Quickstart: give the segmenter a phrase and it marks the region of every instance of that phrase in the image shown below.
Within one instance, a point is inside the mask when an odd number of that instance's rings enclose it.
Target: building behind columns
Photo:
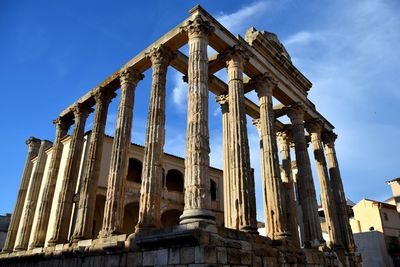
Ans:
[[[57,265],[62,266],[316,266],[359,266],[360,262],[349,221],[345,192],[340,171],[340,155],[336,155],[334,127],[307,97],[312,84],[292,63],[289,53],[274,33],[249,28],[244,37],[235,36],[199,5],[190,10],[189,17],[141,52],[135,55],[123,66],[59,114],[54,121],[55,133],[53,142],[32,137],[27,141],[28,153],[15,206],[4,247],[0,256],[0,265],[11,266]],[[169,66],[179,71],[187,82],[188,98],[185,157],[181,158],[164,153],[166,106],[166,79]],[[132,123],[136,89],[143,79],[151,79],[150,97],[144,147],[132,144]],[[214,98],[221,107],[223,171],[210,167],[210,132],[208,120],[210,98]],[[259,134],[260,173],[255,175],[250,156],[247,118],[250,117]],[[110,101],[119,102],[114,136],[105,136],[105,129]],[[258,233],[255,181],[259,176],[262,194],[259,198],[265,221],[265,237]],[[329,241],[324,240],[318,214],[317,198],[321,199]],[[84,133],[87,119],[93,113],[93,123],[89,133]],[[223,69],[227,72],[227,80],[222,80],[214,74]],[[256,92],[257,101],[252,101],[247,97],[250,92]],[[144,77],[143,73],[151,67],[152,77]],[[318,181],[321,195],[316,194],[315,185]],[[187,44],[189,48],[187,54],[181,48]],[[209,46],[216,52],[208,56]],[[316,166],[317,173],[312,172],[312,165]],[[314,152],[309,156],[308,145]]]

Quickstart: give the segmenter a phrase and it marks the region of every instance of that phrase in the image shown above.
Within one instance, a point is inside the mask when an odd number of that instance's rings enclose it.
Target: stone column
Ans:
[[[59,170],[63,147],[61,140],[67,135],[71,122],[62,117],[60,117],[53,121],[56,126],[56,133],[51,155],[48,175],[43,187],[41,200],[38,204],[36,215],[38,217],[37,222],[34,226],[32,230],[34,234],[32,241],[29,245],[30,248],[40,247],[44,247],[45,239],[52,205],[57,178]]]
[[[232,215],[231,211],[232,207],[232,191],[230,175],[229,144],[230,146],[229,133],[229,112],[228,95],[220,95],[216,97],[216,102],[221,105],[222,119],[223,145],[223,165],[224,163],[223,172],[223,184],[224,206],[224,226],[228,228],[234,228],[234,225],[232,223]]]
[[[95,204],[102,156],[103,147],[104,133],[107,118],[108,106],[112,99],[116,96],[115,92],[102,87],[99,87],[92,93],[96,103],[96,108],[92,131],[88,145],[88,154],[83,166],[83,176],[79,194],[80,194],[74,232],[72,238],[74,242],[85,239],[90,239],[92,236],[93,221],[95,209]]]
[[[163,149],[165,141],[165,113],[166,77],[168,65],[174,54],[165,46],[154,47],[145,55],[152,61],[152,82],[146,134],[146,141],[144,149],[144,155],[142,173],[141,193],[140,198],[138,222],[136,226],[136,232],[161,227],[161,198],[163,175],[163,170],[162,166],[163,160]]]
[[[345,248],[349,251],[354,252],[356,248],[349,220],[349,215],[348,208],[343,185],[341,177],[335,149],[335,141],[337,137],[336,133],[330,132],[323,132],[322,135],[322,139],[325,145],[325,153],[327,158],[330,177],[330,186],[332,190],[338,222],[340,227],[341,239]]]
[[[92,110],[91,108],[79,103],[73,107],[74,119],[74,129],[71,137],[67,159],[60,191],[60,194],[56,208],[54,226],[48,242],[48,246],[54,246],[57,244],[66,243],[68,240],[68,236],[70,225],[73,203],[79,171],[83,149],[84,129],[86,120]]]
[[[290,235],[288,231],[287,222],[286,206],[284,190],[280,174],[279,162],[276,135],[274,113],[272,105],[272,90],[278,85],[270,78],[265,74],[253,80],[257,94],[259,98],[260,112],[260,119],[259,123],[260,133],[260,147],[262,155],[261,159],[263,198],[265,203],[264,208],[264,213],[266,218],[266,223],[269,237],[274,240],[279,240],[284,239]]]
[[[121,233],[122,233],[124,207],[125,189],[125,185],[128,168],[128,154],[131,141],[132,115],[134,103],[134,95],[137,84],[144,76],[136,70],[132,69],[123,69],[120,74],[121,93],[114,139],[111,154],[110,168],[108,178],[108,182],[106,200],[102,229],[99,234],[99,237],[107,237]]]
[[[15,244],[14,251],[27,250],[29,240],[31,232],[33,220],[35,215],[36,206],[44,171],[47,156],[45,152],[52,144],[51,142],[46,140],[42,140],[40,146],[36,162],[28,187],[26,197],[19,227]]]
[[[14,247],[17,233],[20,223],[21,216],[23,209],[27,192],[28,187],[33,167],[32,160],[38,153],[40,145],[40,140],[31,136],[25,143],[28,145],[28,153],[23,172],[16,202],[15,206],[10,222],[6,238],[2,252],[12,252]]]
[[[318,214],[318,208],[315,190],[307,147],[306,138],[305,138],[303,118],[304,116],[304,107],[300,104],[295,104],[286,108],[287,114],[291,121],[292,125],[292,133],[295,146],[295,151],[297,167],[298,168],[297,181],[299,200],[302,210],[304,229],[304,247],[314,247],[324,242],[322,235],[322,232]]]
[[[230,163],[230,176],[232,183],[232,209],[232,222],[235,229],[255,233],[257,232],[257,222],[252,209],[256,209],[251,204],[252,195],[250,195],[251,177],[250,155],[248,141],[246,116],[244,104],[243,71],[244,64],[247,58],[246,52],[240,46],[235,46],[225,53],[228,72],[228,88],[229,92],[228,97],[229,104],[230,144],[230,153],[229,157]]]
[[[313,119],[306,122],[305,126],[311,137],[311,141],[313,148],[316,167],[319,179],[320,187],[320,192],[321,202],[324,212],[327,229],[330,239],[331,246],[342,246],[339,227],[337,223],[335,205],[330,185],[330,181],[326,163],[325,157],[321,140],[321,130],[323,126],[323,122],[317,119]]]
[[[188,108],[187,121],[186,144],[185,169],[185,205],[183,213],[180,218],[182,224],[193,222],[204,221],[210,223],[215,224],[215,218],[210,209],[211,207],[209,168],[209,155],[210,151],[209,142],[208,115],[208,59],[207,55],[208,37],[214,28],[198,14],[193,21],[189,21],[185,28],[187,32],[189,40],[188,85]]]
[[[297,217],[297,206],[295,198],[295,194],[293,178],[292,173],[291,158],[290,154],[289,129],[285,129],[278,132],[277,137],[280,149],[280,153],[282,160],[282,167],[281,176],[283,184],[286,190],[286,198],[285,202],[287,203],[287,218],[288,226],[289,230],[292,235],[293,244],[297,247],[301,246],[300,245],[298,226]]]

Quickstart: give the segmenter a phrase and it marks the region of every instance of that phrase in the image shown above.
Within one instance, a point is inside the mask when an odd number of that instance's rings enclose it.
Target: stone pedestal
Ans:
[[[193,21],[189,21],[185,29],[187,32],[189,40],[188,85],[188,109],[187,120],[186,143],[185,170],[185,205],[183,213],[180,218],[182,224],[199,221],[205,221],[211,223],[215,223],[215,218],[210,209],[211,207],[209,169],[209,155],[210,151],[209,142],[208,115],[208,59],[207,55],[208,35],[214,30],[200,15],[195,17]]]
[[[297,183],[299,199],[302,211],[304,230],[304,247],[310,247],[318,246],[324,242],[318,214],[318,208],[315,190],[307,147],[306,138],[305,139],[303,116],[304,118],[304,107],[300,104],[295,104],[286,108],[287,114],[291,121],[292,125],[292,129],[293,141],[295,145],[295,153],[298,172],[297,177]]]
[[[6,238],[2,252],[9,252],[13,251],[16,237],[19,226],[27,192],[27,190],[30,180],[33,166],[32,159],[37,156],[39,150],[40,144],[40,140],[31,136],[26,142],[28,146],[28,153],[23,172],[19,189],[17,199],[13,213],[10,222]]]
[[[74,115],[74,128],[71,139],[62,183],[61,185],[60,196],[57,204],[53,229],[48,242],[48,246],[54,246],[57,244],[66,243],[68,240],[68,234],[72,212],[73,198],[76,188],[83,149],[84,129],[86,120],[92,109],[81,104],[76,104],[73,109]]]
[[[30,248],[44,247],[45,239],[52,205],[53,203],[54,192],[57,178],[59,170],[63,147],[61,140],[67,135],[71,122],[64,118],[60,117],[53,121],[56,126],[56,133],[51,156],[50,160],[48,176],[45,183],[43,185],[43,189],[41,195],[41,201],[37,204],[38,206],[36,215],[37,217],[37,223],[33,226],[32,230],[33,236],[31,243],[29,245]]]
[[[104,133],[106,123],[108,108],[109,104],[116,94],[112,91],[110,91],[105,88],[99,87],[93,93],[96,103],[96,108],[92,133],[91,131],[88,147],[88,154],[83,166],[83,175],[80,190],[80,194],[77,212],[75,227],[72,238],[74,243],[84,239],[92,238],[93,219],[94,217],[96,196],[98,184],[103,147]]]
[[[111,155],[110,169],[108,179],[107,192],[102,229],[99,234],[100,237],[106,237],[122,233],[124,207],[125,185],[128,168],[128,151],[131,140],[132,116],[134,101],[134,94],[136,86],[139,80],[143,79],[144,75],[134,69],[125,69],[120,73],[121,95],[118,110],[118,114],[114,140]]]
[[[40,146],[34,169],[28,186],[27,193],[21,218],[14,249],[16,251],[26,250],[27,249],[30,236],[38,198],[44,170],[47,158],[45,151],[53,144],[50,142],[42,139]]]
[[[166,77],[168,65],[174,54],[165,46],[153,47],[147,55],[152,62],[152,82],[146,134],[146,141],[144,149],[141,190],[139,209],[139,215],[138,222],[136,226],[136,232],[161,227],[161,198],[163,170],[163,160],[165,137],[165,93]]]

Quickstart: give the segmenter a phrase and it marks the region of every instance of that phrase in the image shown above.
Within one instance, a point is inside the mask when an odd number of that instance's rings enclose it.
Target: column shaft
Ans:
[[[74,232],[72,237],[74,242],[84,239],[92,238],[93,222],[96,198],[102,155],[103,147],[104,133],[107,117],[108,108],[110,101],[114,98],[116,94],[107,90],[106,88],[98,87],[93,93],[96,103],[96,108],[92,132],[91,131],[88,147],[88,154],[83,166],[83,173],[76,220]]]
[[[297,181],[299,200],[302,210],[304,229],[304,246],[307,247],[318,246],[323,240],[321,226],[319,221],[317,200],[315,190],[307,147],[306,138],[305,138],[303,118],[304,114],[303,106],[300,104],[296,104],[287,108],[287,114],[292,123],[292,133],[295,146],[295,151],[297,167],[298,168]]]
[[[260,112],[260,148],[263,155],[261,160],[263,197],[265,204],[264,214],[266,218],[266,224],[268,231],[268,236],[272,239],[277,240],[286,238],[289,234],[287,224],[286,204],[284,190],[280,174],[278,152],[276,136],[274,112],[272,105],[272,89],[277,86],[268,76],[264,75],[257,79],[255,79],[256,85],[256,90],[259,98]]]
[[[162,166],[164,153],[163,149],[165,141],[165,95],[166,77],[168,64],[172,58],[173,54],[168,48],[164,46],[155,47],[146,55],[152,60],[152,82],[146,134],[146,141],[144,149],[144,155],[142,173],[141,193],[140,198],[138,222],[136,226],[136,232],[148,229],[157,228],[161,227],[161,198],[163,170]]]
[[[292,235],[293,244],[297,247],[301,246],[300,245],[298,226],[297,217],[297,205],[295,199],[294,183],[293,182],[291,161],[290,150],[290,146],[289,139],[287,131],[283,130],[278,132],[278,139],[282,161],[282,169],[281,176],[283,184],[286,190],[286,198],[285,202],[287,203],[287,216],[288,228]]]
[[[311,142],[313,147],[316,166],[317,171],[319,179],[320,187],[320,191],[321,203],[324,211],[326,224],[328,233],[330,238],[330,246],[341,246],[342,244],[340,236],[340,232],[338,227],[334,201],[332,193],[330,186],[330,182],[327,167],[321,139],[321,130],[323,123],[318,120],[311,120],[306,122],[306,127],[311,136]]]
[[[325,153],[327,158],[330,177],[330,184],[332,191],[333,196],[335,203],[335,209],[337,213],[337,219],[340,230],[342,240],[343,244],[348,251],[354,252],[356,248],[355,245],[352,230],[350,225],[348,208],[343,185],[340,173],[338,161],[336,156],[335,145],[335,140],[337,136],[332,132],[326,132],[322,134],[322,135],[325,146]]]
[[[71,123],[70,121],[66,121],[65,118],[60,117],[53,121],[56,126],[56,133],[51,155],[48,175],[46,180],[43,185],[43,189],[41,194],[41,201],[37,205],[37,210],[36,214],[37,218],[37,223],[33,226],[32,231],[34,235],[30,244],[29,245],[30,248],[40,247],[44,247],[45,240],[54,194],[57,178],[59,170],[63,147],[61,140],[66,136]]]
[[[119,105],[117,121],[111,155],[110,168],[108,178],[107,192],[102,229],[99,234],[100,237],[106,237],[117,234],[122,233],[124,209],[125,189],[125,185],[128,168],[128,155],[131,139],[132,116],[134,101],[134,95],[136,86],[139,80],[143,79],[143,75],[138,71],[130,69],[125,69],[120,73],[121,93]]]
[[[27,250],[29,240],[30,236],[38,198],[44,170],[47,157],[45,150],[49,148],[53,144],[50,142],[42,139],[36,162],[28,188],[25,202],[23,211],[21,217],[21,221],[19,227],[14,249],[16,251]]]
[[[74,130],[70,141],[68,154],[58,201],[55,213],[55,219],[52,233],[48,242],[49,246],[53,246],[57,244],[66,243],[68,240],[68,236],[70,225],[74,195],[76,188],[83,149],[84,129],[86,120],[92,109],[81,104],[76,104],[73,109],[74,117]]]
[[[210,184],[209,171],[209,155],[210,151],[209,144],[208,113],[208,59],[207,55],[208,35],[212,32],[213,28],[198,14],[192,22],[191,20],[185,28],[188,34],[189,42],[188,85],[188,109],[187,120],[186,143],[185,170],[185,204],[184,211],[180,218],[180,223],[183,224],[192,222],[203,221],[211,223],[215,223],[215,218],[211,210]]]
[[[234,225],[232,223],[232,191],[230,175],[230,167],[229,150],[230,142],[229,135],[230,137],[229,126],[229,112],[228,95],[220,95],[216,97],[216,102],[220,104],[222,113],[222,117],[223,147],[223,184],[224,206],[224,226],[228,228],[234,228]]]
[[[40,145],[40,140],[33,137],[31,137],[25,142],[28,146],[28,153],[23,172],[20,185],[16,202],[15,206],[10,222],[5,242],[2,251],[5,252],[12,252],[14,247],[18,229],[20,224],[21,217],[25,201],[28,187],[33,167],[32,160],[38,153]]]
[[[230,176],[232,183],[232,203],[233,208],[232,217],[234,228],[240,230],[251,232],[257,232],[256,218],[252,209],[257,208],[251,206],[251,201],[252,197],[250,195],[251,177],[250,155],[248,141],[246,116],[244,104],[243,71],[243,67],[246,57],[245,52],[238,47],[233,47],[227,54],[228,80],[229,100],[230,148]]]

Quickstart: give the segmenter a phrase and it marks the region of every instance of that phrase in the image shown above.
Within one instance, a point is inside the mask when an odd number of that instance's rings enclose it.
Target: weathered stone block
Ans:
[[[144,252],[143,253],[143,262],[142,260],[143,266],[153,266],[155,262],[155,251],[146,251]]]
[[[180,262],[180,248],[171,248],[170,250],[169,248],[168,264],[179,264]]]
[[[224,247],[217,247],[216,249],[217,259],[217,263],[224,264],[228,263],[227,262],[227,249]]]
[[[183,247],[185,248],[181,248],[180,252],[180,256],[181,262],[179,263],[185,264],[194,263],[195,261],[195,248],[193,247]]]
[[[155,254],[156,257],[155,262],[156,265],[164,265],[168,264],[168,249],[160,249],[162,250],[157,250]]]

